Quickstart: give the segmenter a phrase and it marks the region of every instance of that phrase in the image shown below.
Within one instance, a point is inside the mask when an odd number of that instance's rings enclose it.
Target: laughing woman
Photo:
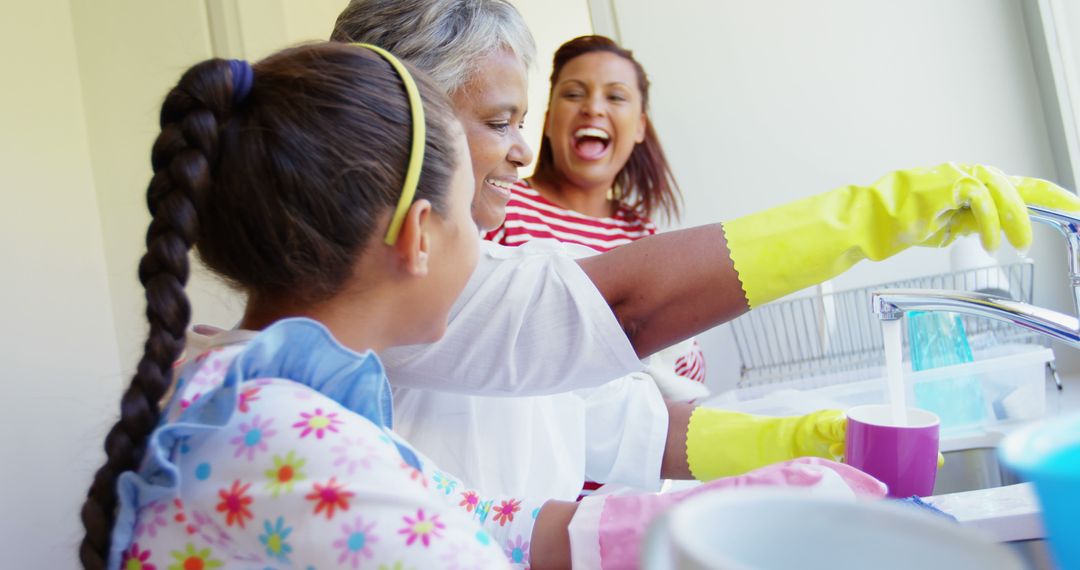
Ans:
[[[550,87],[550,97],[537,166],[531,179],[513,187],[504,223],[485,238],[512,247],[536,239],[550,239],[583,245],[602,252],[656,233],[653,217],[660,212],[670,219],[677,218],[680,199],[678,187],[648,113],[649,81],[644,69],[631,53],[603,35],[582,36],[566,42],[555,52]],[[697,342],[691,338],[652,356],[649,370],[665,397],[683,401],[704,395],[705,359]]]

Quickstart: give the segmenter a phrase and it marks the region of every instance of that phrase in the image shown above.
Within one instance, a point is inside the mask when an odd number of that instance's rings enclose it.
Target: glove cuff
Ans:
[[[755,308],[838,275],[867,256],[858,238],[864,217],[852,213],[859,209],[853,206],[860,194],[856,187],[845,187],[722,223],[728,250],[750,308]]]

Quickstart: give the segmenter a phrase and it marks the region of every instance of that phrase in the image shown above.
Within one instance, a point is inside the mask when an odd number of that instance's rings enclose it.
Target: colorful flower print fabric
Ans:
[[[184,570],[192,568],[326,569],[393,568],[474,568],[527,567],[532,527],[542,502],[531,503],[519,498],[489,497],[434,467],[379,422],[381,405],[357,412],[324,393],[336,391],[316,382],[280,377],[284,371],[261,363],[259,377],[242,379],[246,346],[235,345],[211,350],[185,366],[165,423],[155,432],[153,454],[167,469],[144,467],[137,482],[126,481],[141,492],[125,493],[121,484],[122,506],[114,541],[123,540],[110,566],[127,570]],[[202,418],[217,416],[221,424],[193,430],[182,429],[202,407]],[[222,391],[231,391],[232,410],[212,410]],[[308,329],[318,324],[301,320]]]

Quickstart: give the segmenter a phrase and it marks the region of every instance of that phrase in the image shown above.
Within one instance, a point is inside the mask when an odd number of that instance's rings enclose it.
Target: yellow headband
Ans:
[[[403,83],[410,103],[412,126],[412,138],[409,162],[401,194],[390,223],[384,242],[388,245],[395,244],[406,214],[413,201],[423,164],[426,138],[426,126],[422,100],[415,82],[408,70],[397,58],[387,51],[377,46],[365,43],[352,43],[354,45],[370,49],[384,58],[398,73]]]

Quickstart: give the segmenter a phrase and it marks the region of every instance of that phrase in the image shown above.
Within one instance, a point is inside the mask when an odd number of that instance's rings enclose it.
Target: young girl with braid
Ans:
[[[107,462],[96,473],[81,514],[87,532],[79,551],[84,568],[133,569],[440,567],[566,566],[573,559],[600,560],[602,547],[607,567],[632,561],[642,533],[654,515],[669,504],[704,491],[744,485],[816,485],[827,480],[864,497],[884,494],[880,483],[845,466],[811,457],[712,482],[684,494],[628,496],[583,504],[481,495],[434,465],[391,431],[390,389],[376,351],[392,346],[436,340],[444,333],[451,305],[477,263],[479,235],[469,213],[474,186],[465,139],[444,95],[385,51],[368,45],[320,44],[287,50],[259,62],[209,60],[190,68],[164,101],[147,198],[152,217],[138,274],[146,290],[149,336],[134,379],[122,398],[120,419],[106,437]],[[184,348],[191,307],[184,290],[192,248],[215,271],[249,296],[241,327],[215,336],[208,350],[174,366]]]
[[[213,60],[193,66],[166,97],[152,157],[154,173],[147,194],[152,220],[139,273],[146,290],[150,333],[135,378],[123,397],[121,418],[106,437],[107,463],[96,473],[82,516],[87,532],[79,553],[86,568],[353,567],[372,561],[421,567],[506,565],[501,544],[441,495],[461,483],[434,469],[387,429],[391,420],[389,390],[374,349],[439,338],[450,306],[475,265],[478,237],[468,209],[474,188],[464,137],[443,96],[420,76],[415,79],[388,54],[357,46],[323,45],[286,50],[259,63]],[[249,295],[243,329],[218,337],[213,348],[174,369],[191,313],[185,290],[189,249],[195,249],[208,266]],[[161,410],[158,403],[172,389],[172,395]]]

